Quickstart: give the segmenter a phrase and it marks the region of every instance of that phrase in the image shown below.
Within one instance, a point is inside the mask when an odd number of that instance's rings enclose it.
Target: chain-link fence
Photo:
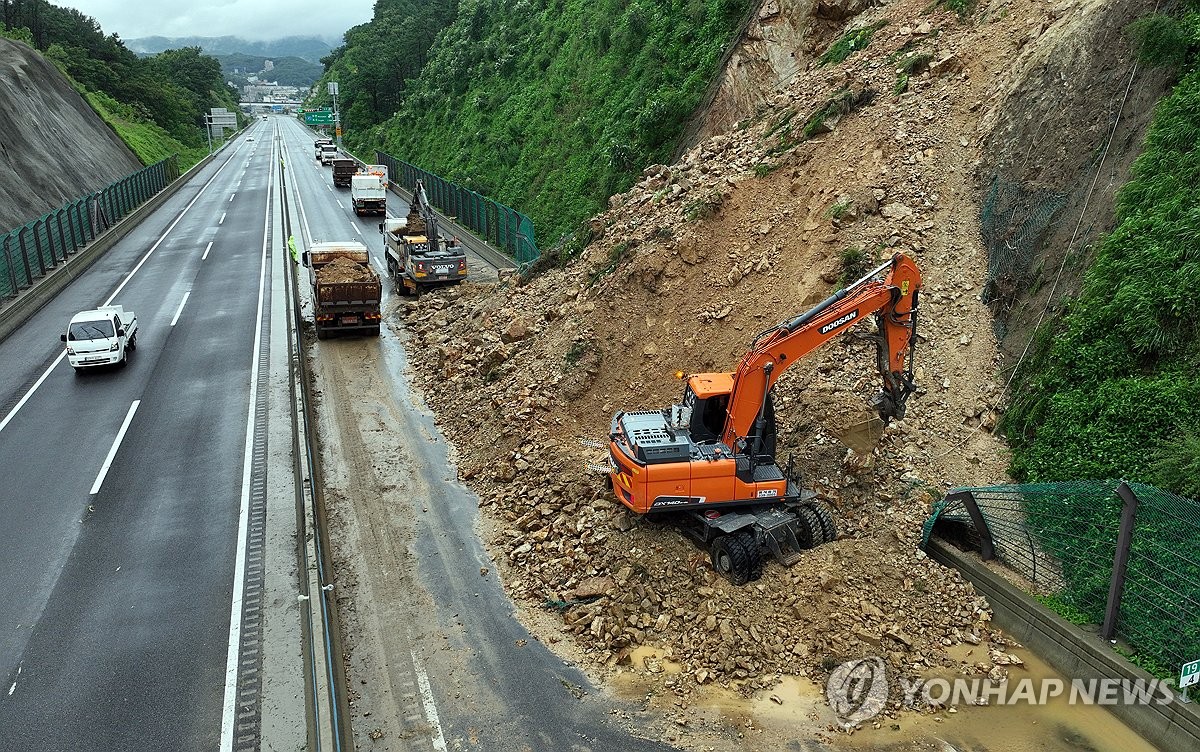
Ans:
[[[529,264],[539,259],[540,253],[536,245],[532,220],[521,212],[487,198],[475,192],[452,183],[436,175],[380,151],[376,151],[377,162],[388,167],[390,177],[410,191],[415,190],[417,181],[421,180],[425,186],[430,202],[443,213],[453,218],[455,222],[470,229],[496,248],[506,253],[521,265]]]
[[[981,208],[980,220],[982,237],[988,251],[988,270],[982,298],[996,316],[997,325],[1001,326],[1021,294],[1027,294],[1031,285],[1037,283],[1032,263],[1056,216],[1066,204],[1066,194],[1024,185],[995,176]]]
[[[1061,615],[1077,623],[1098,625],[1104,638],[1124,640],[1145,665],[1164,675],[1177,677],[1180,665],[1200,658],[1200,503],[1142,484],[1099,481],[1078,481],[956,489],[936,506],[924,529],[926,542],[931,534],[979,550],[985,559],[995,558],[1024,581],[1020,583]]]
[[[88,195],[0,236],[0,300],[14,297],[98,236],[102,232],[160,191],[179,176],[176,157],[171,157],[133,173],[92,194]]]

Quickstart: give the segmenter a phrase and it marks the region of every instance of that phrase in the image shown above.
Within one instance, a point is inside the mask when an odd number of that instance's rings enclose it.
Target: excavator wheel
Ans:
[[[749,581],[756,581],[762,577],[764,564],[761,549],[753,529],[746,528],[736,533],[743,548],[747,554],[749,562],[748,568],[749,574]]]
[[[835,541],[838,536],[836,525],[831,513],[823,504],[814,503],[810,505],[819,519],[822,530],[822,543],[829,543]]]
[[[795,529],[797,539],[801,549],[810,549],[818,546],[825,542],[824,527],[819,514],[813,506],[805,505],[795,510],[800,522]]]
[[[750,554],[743,545],[742,539],[738,534],[718,536],[710,545],[710,554],[713,567],[716,572],[730,581],[733,585],[743,585],[750,581],[752,572],[752,563]]]

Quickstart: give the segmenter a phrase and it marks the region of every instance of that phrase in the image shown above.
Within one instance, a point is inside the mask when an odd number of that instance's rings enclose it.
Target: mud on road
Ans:
[[[314,344],[310,357],[316,399],[331,540],[337,575],[337,601],[343,628],[354,733],[360,749],[383,750],[469,749],[504,750],[549,749],[668,749],[633,735],[648,716],[632,704],[596,696],[583,672],[549,651],[518,622],[475,529],[477,501],[458,483],[451,454],[417,395],[410,393],[404,376],[405,356],[395,330],[378,339],[333,339]]]

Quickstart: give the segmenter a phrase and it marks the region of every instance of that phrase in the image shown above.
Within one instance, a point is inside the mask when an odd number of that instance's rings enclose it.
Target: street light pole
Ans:
[[[333,110],[335,130],[335,138],[337,146],[340,150],[342,146],[340,119],[338,104],[338,82],[328,82],[328,92],[332,95],[333,101]]]

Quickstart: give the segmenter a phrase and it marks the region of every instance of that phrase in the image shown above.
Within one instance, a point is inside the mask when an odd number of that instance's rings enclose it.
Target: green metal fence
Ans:
[[[176,157],[171,157],[133,173],[92,194],[80,198],[54,211],[0,236],[0,300],[14,297],[151,197],[179,176]]]
[[[1148,669],[1177,678],[1180,665],[1200,658],[1200,502],[1142,484],[1107,481],[1066,482],[955,489],[939,502],[925,526],[925,542],[931,534],[977,547],[985,559],[994,558],[1021,577],[1029,590],[1065,618],[1080,624],[1098,624],[1101,637],[1125,641]]]
[[[532,220],[523,213],[487,198],[475,192],[445,180],[441,177],[377,150],[376,161],[388,167],[390,177],[412,192],[418,180],[422,180],[431,203],[443,213],[454,218],[455,222],[472,230],[496,248],[506,253],[520,264],[528,264],[537,260],[541,254],[536,245]]]

